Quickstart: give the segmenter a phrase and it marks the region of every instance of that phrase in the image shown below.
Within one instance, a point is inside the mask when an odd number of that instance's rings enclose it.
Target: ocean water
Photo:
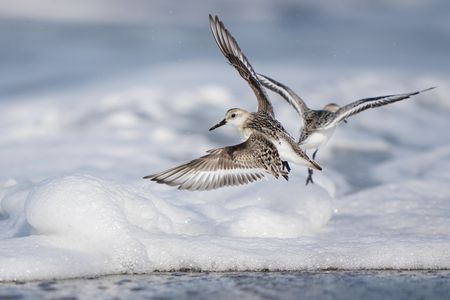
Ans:
[[[5,299],[110,299],[227,299],[235,298],[244,299],[379,299],[403,299],[407,300],[424,299],[448,299],[450,292],[448,281],[450,276],[448,271],[409,272],[401,271],[362,271],[358,272],[350,271],[318,271],[314,272],[266,272],[194,273],[178,272],[141,275],[118,275],[80,279],[0,283],[0,298]]]
[[[0,194],[0,268],[1,294],[10,297],[76,297],[79,287],[90,285],[83,297],[90,298],[106,286],[106,298],[121,289],[123,297],[189,297],[191,285],[223,299],[238,294],[251,299],[274,296],[263,282],[280,282],[280,299],[293,299],[299,290],[314,283],[307,292],[313,298],[338,296],[352,298],[386,296],[400,298],[391,282],[398,283],[412,299],[421,295],[444,299],[448,292],[448,271],[450,267],[450,140],[449,62],[450,38],[449,5],[443,1],[344,2],[338,5],[322,1],[286,1],[281,4],[269,1],[191,3],[150,1],[83,1],[76,7],[69,1],[43,1],[37,8],[29,0],[17,5],[4,2],[0,14]],[[288,182],[271,179],[251,185],[202,193],[181,191],[140,179],[144,176],[203,155],[206,150],[241,141],[236,132],[230,128],[207,132],[231,106],[253,110],[256,104],[250,89],[219,52],[208,27],[208,13],[219,14],[257,71],[270,76],[292,87],[315,109],[329,102],[343,104],[365,97],[414,91],[437,85],[437,89],[389,106],[361,113],[339,127],[327,147],[317,154],[324,171],[315,173],[315,185],[305,187],[306,168],[294,167]],[[277,95],[270,94],[278,117],[295,137],[301,128],[296,115]],[[331,291],[313,288],[322,284],[331,285]],[[178,289],[165,292],[174,280]]]

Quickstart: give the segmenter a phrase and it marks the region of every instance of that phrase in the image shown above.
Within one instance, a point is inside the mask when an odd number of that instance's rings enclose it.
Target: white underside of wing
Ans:
[[[302,99],[291,90],[289,88],[266,76],[261,74],[257,74],[258,79],[261,84],[282,96],[290,105],[294,107],[303,122],[303,114],[305,105]]]
[[[410,93],[398,94],[389,95],[369,98],[361,99],[342,107],[336,112],[338,116],[326,127],[329,128],[335,126],[342,121],[355,114],[357,114],[368,109],[375,108],[390,104],[410,98],[410,97],[421,93],[427,91],[434,89],[433,87],[420,91]]]

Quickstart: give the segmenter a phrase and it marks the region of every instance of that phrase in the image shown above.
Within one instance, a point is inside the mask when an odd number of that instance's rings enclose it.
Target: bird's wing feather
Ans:
[[[159,173],[143,177],[146,179],[174,186],[178,186],[179,189],[194,190],[208,190],[215,189],[226,186],[234,186],[246,184],[256,181],[263,178],[268,173],[273,174],[277,179],[280,175],[287,176],[286,172],[282,170],[282,162],[274,145],[261,134],[253,134],[244,142],[237,145],[221,148],[209,150],[207,155],[201,157],[184,164]]]
[[[368,109],[383,106],[389,104],[406,99],[410,98],[410,97],[435,88],[435,87],[432,87],[427,89],[419,91],[409,93],[381,96],[362,99],[351,103],[340,108],[336,112],[336,118],[325,127],[330,128],[336,125],[340,122],[346,119],[351,116],[361,112]]]
[[[209,19],[211,29],[216,42],[219,48],[223,54],[228,60],[237,70],[243,79],[245,79],[252,89],[258,101],[258,111],[263,111],[273,116],[274,116],[273,108],[264,90],[258,80],[256,73],[234,38],[225,27],[224,25],[217,16],[213,18],[210,14]]]
[[[304,112],[309,109],[306,104],[301,97],[296,94],[293,90],[281,83],[267,76],[261,74],[257,74],[257,77],[260,83],[265,87],[277,93],[285,99],[297,112],[303,121],[304,116]]]

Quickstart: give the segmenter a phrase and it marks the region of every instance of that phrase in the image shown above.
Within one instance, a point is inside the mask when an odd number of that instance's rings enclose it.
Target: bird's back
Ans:
[[[251,130],[264,134],[267,138],[277,140],[286,136],[290,136],[286,131],[280,122],[264,112],[253,112],[245,125],[245,126]]]
[[[325,139],[324,141],[316,141],[312,143],[311,147],[315,148],[317,143],[321,144],[327,140],[328,134],[322,132],[324,127],[332,122],[336,116],[335,113],[324,110],[309,110],[304,113],[304,126],[302,129],[299,139],[299,144],[302,144],[306,146],[311,142],[310,139],[316,135]],[[319,139],[322,140],[322,138]]]

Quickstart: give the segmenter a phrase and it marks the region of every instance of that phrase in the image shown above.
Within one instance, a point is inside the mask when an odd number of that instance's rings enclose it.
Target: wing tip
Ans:
[[[210,27],[212,28],[218,24],[222,23],[221,22],[218,16],[216,15],[214,15],[210,13],[209,16]]]
[[[312,168],[316,169],[314,170],[322,171],[322,167],[316,162],[312,160],[310,161],[311,163]]]
[[[437,88],[437,86],[433,86],[419,91],[417,92],[420,93],[421,93],[429,91]]]

